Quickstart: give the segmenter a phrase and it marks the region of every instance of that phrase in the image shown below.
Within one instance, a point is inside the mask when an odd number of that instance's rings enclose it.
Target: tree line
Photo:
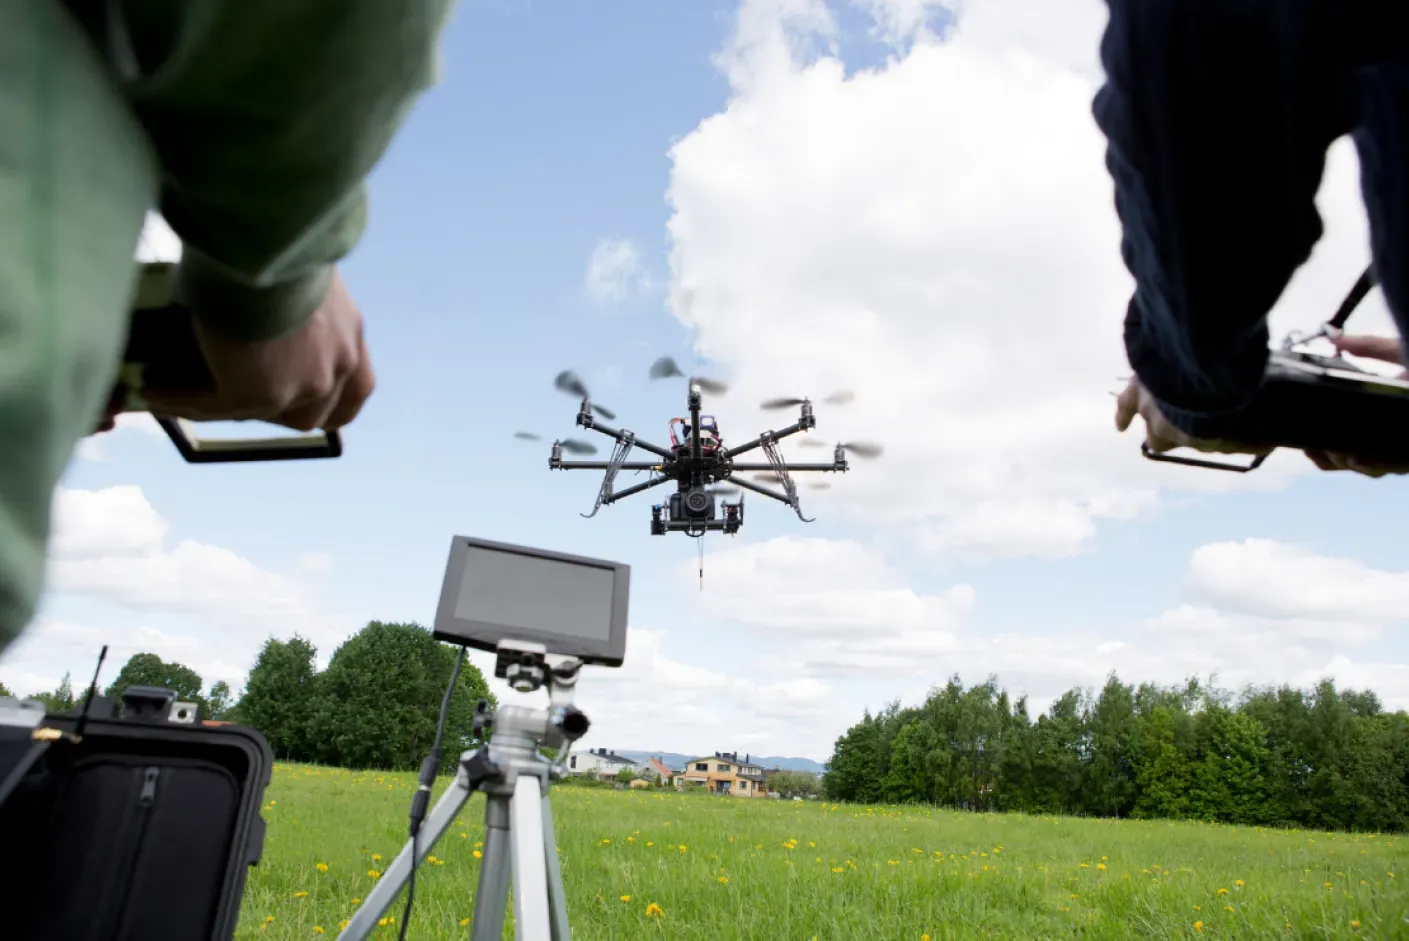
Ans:
[[[1385,832],[1409,829],[1409,714],[1385,711],[1375,693],[1339,689],[1328,679],[1311,690],[1248,687],[1236,695],[1190,679],[1182,688],[1124,684],[1113,673],[1096,696],[1072,688],[1034,721],[1029,717],[1026,696],[1013,701],[994,678],[966,689],[956,676],[929,692],[923,704],[903,709],[897,700],[875,715],[869,712],[837,740],[823,786],[827,799],[865,803],[923,803],[983,810],[1118,817],[1188,819],[1237,824]]]
[[[416,770],[431,747],[440,707],[459,650],[435,640],[431,632],[420,624],[372,622],[340,644],[321,673],[316,668],[316,648],[303,637],[266,640],[247,676],[243,694],[233,703],[228,683],[216,682],[206,689],[200,675],[191,668],[145,652],[132,655],[102,694],[119,701],[126,688],[142,685],[173,689],[178,701],[198,703],[202,718],[234,721],[258,729],[268,740],[278,760],[320,763],[353,769]],[[478,700],[486,700],[492,710],[497,704],[480,671],[467,660],[463,664],[449,708],[443,742],[441,771],[452,771],[462,752],[483,740],[472,724]],[[65,712],[81,707],[87,689],[75,690],[66,674],[57,690],[28,697],[42,700],[50,712]],[[11,694],[0,685],[0,696]]]

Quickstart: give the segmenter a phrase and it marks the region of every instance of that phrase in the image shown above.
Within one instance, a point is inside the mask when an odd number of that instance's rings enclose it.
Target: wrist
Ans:
[[[320,265],[293,278],[267,285],[253,284],[234,275],[222,265],[187,245],[177,271],[177,294],[202,326],[227,339],[246,342],[269,341],[295,332],[304,326],[326,296],[336,267],[332,264]]]

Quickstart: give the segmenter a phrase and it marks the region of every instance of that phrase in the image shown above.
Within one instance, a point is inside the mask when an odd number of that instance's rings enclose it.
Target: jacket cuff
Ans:
[[[303,327],[326,296],[334,271],[333,264],[320,265],[289,280],[267,285],[256,285],[231,274],[225,267],[187,245],[184,249],[177,275],[177,295],[202,325],[230,340],[250,342],[268,341],[290,334]]]

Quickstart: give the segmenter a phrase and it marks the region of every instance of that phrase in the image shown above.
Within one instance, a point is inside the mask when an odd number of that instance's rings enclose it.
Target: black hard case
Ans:
[[[165,716],[115,717],[110,703],[107,718],[89,716],[80,741],[54,740],[0,807],[0,835],[8,865],[0,883],[0,908],[10,926],[0,934],[9,941],[226,941],[234,937],[248,869],[260,859],[266,827],[258,812],[272,773],[273,751],[258,730],[231,724],[173,724]],[[78,714],[47,715],[41,727],[72,734],[78,722]]]

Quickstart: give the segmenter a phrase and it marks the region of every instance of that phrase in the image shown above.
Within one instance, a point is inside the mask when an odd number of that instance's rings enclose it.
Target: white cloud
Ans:
[[[896,696],[914,704],[928,687],[956,672],[969,684],[993,675],[1014,695],[1028,694],[1033,715],[1072,686],[1098,688],[1113,670],[1127,683],[1181,684],[1188,676],[1215,677],[1224,688],[1285,683],[1306,687],[1329,675],[1342,686],[1372,687],[1390,708],[1409,708],[1409,663],[1387,663],[1377,647],[1390,621],[1402,621],[1409,608],[1394,602],[1409,574],[1379,572],[1352,560],[1327,558],[1277,543],[1212,544],[1192,552],[1186,581],[1189,600],[1135,623],[1097,622],[1085,630],[1044,629],[1040,622],[981,630],[969,618],[976,606],[974,592],[963,584],[934,595],[914,591],[906,574],[888,565],[878,549],[850,542],[786,537],[716,553],[710,557],[711,590],[698,596],[701,609],[717,622],[742,626],[776,642],[777,649],[743,665],[748,672],[776,677],[804,695],[786,731],[763,748],[776,748],[793,736],[827,744],[858,719],[863,705],[878,706]],[[1289,568],[1285,580],[1262,577],[1257,567],[1268,559],[1279,559]],[[1344,586],[1326,599],[1304,589],[1314,571],[1320,583]],[[714,677],[709,699],[720,702],[731,688],[724,677]],[[1246,592],[1233,591],[1237,579],[1210,579],[1210,572],[1248,575]],[[1280,592],[1291,592],[1290,602],[1267,602]],[[641,692],[642,713],[650,713],[649,697]],[[682,580],[695,574],[682,568]]]
[[[602,239],[597,244],[590,259],[586,275],[586,286],[589,296],[597,301],[610,304],[618,304],[632,299],[650,288],[650,279],[642,263],[640,250],[630,239]]]
[[[139,239],[134,259],[140,262],[151,262],[155,261],[174,262],[181,258],[182,250],[181,240],[160,215],[154,212],[148,212]]]
[[[1377,625],[1405,620],[1409,615],[1409,572],[1392,573],[1373,569],[1361,561],[1352,558],[1322,556],[1305,546],[1288,545],[1265,539],[1247,539],[1241,542],[1219,542],[1200,547],[1191,558],[1185,591],[1230,612],[1270,618],[1306,618],[1334,622],[1367,622]]]
[[[187,538],[170,544],[171,523],[157,512],[137,486],[116,486],[98,490],[56,489],[44,609],[63,599],[105,602],[119,612],[110,627],[98,628],[41,615],[4,654],[0,678],[50,679],[50,689],[65,670],[86,671],[105,642],[118,665],[133,653],[147,651],[191,665],[209,682],[222,678],[238,689],[265,639],[300,634],[317,645],[324,663],[334,647],[357,626],[331,610],[313,588],[315,579],[331,570],[331,560],[325,554],[305,553],[291,573],[272,572],[228,549]]]
[[[119,438],[126,438],[136,434],[148,439],[166,441],[166,435],[150,413],[140,412],[128,412],[117,415],[113,430],[81,438],[73,454],[77,459],[92,462],[101,462],[107,460],[107,445]]]
[[[669,655],[667,631],[631,628],[626,660],[622,668],[584,668],[574,700],[594,724],[577,748],[605,747],[624,750],[693,751],[705,754],[724,748],[771,745],[793,754],[825,757],[831,750],[831,718],[838,716],[830,688],[813,678],[787,678],[759,681],[747,675],[689,665]],[[509,690],[503,682],[492,678],[492,665],[487,657],[479,665],[501,703],[523,702],[526,698]]]
[[[153,653],[167,661],[182,663],[199,673],[207,689],[215,682],[224,681],[234,690],[240,689],[257,652],[247,639],[216,632],[177,633],[148,626],[98,629],[40,616],[5,654],[0,666],[0,679],[19,696],[54,691],[67,671],[74,690],[86,689],[102,646],[108,645],[108,657],[99,680],[100,689],[111,683],[127,659],[138,653]]]
[[[815,52],[836,37],[828,8],[816,0],[744,0],[733,37],[718,59],[734,91],[726,107],[701,123],[671,149],[671,306],[679,320],[697,329],[698,349],[729,374],[734,391],[711,405],[724,427],[744,436],[765,423],[754,402],[778,395],[823,396],[841,387],[858,393],[849,407],[818,405],[816,434],[824,440],[879,439],[888,446],[883,465],[854,461],[852,473],[827,493],[808,497],[814,508],[905,528],[931,550],[974,555],[1065,555],[1087,546],[1101,521],[1159,505],[1154,492],[1272,489],[1313,468],[1301,455],[1278,454],[1254,475],[1220,474],[1144,461],[1135,433],[1115,434],[1111,393],[1128,372],[1120,332],[1131,281],[1120,259],[1118,219],[1091,103],[1100,75],[1094,67],[1105,11],[1099,0],[978,0],[957,4],[959,22],[950,40],[925,40],[920,29],[934,3],[874,0],[883,34],[916,40],[881,68],[847,74],[841,60]],[[1333,149],[1320,199],[1328,235],[1289,288],[1273,319],[1279,329],[1314,326],[1329,315],[1365,263],[1365,228],[1352,149],[1344,141]],[[1356,318],[1357,330],[1388,322],[1378,302]]]
[[[268,571],[231,550],[186,538],[168,547],[166,537],[170,526],[136,486],[117,486],[94,491],[57,488],[53,510],[54,534],[48,565],[49,589],[53,592],[98,597],[135,611],[190,613],[216,626],[248,633],[262,639],[268,633],[300,632],[311,638],[342,637],[345,626],[319,609],[295,577]]]
[[[710,558],[710,591],[699,596],[697,603],[709,617],[736,622],[788,644],[787,665],[796,676],[877,676],[882,672],[931,676],[959,645],[959,630],[972,611],[975,595],[969,585],[957,585],[938,595],[913,591],[904,574],[890,567],[878,552],[855,542],[786,536],[713,554]],[[681,567],[681,581],[695,576],[693,566]]]

